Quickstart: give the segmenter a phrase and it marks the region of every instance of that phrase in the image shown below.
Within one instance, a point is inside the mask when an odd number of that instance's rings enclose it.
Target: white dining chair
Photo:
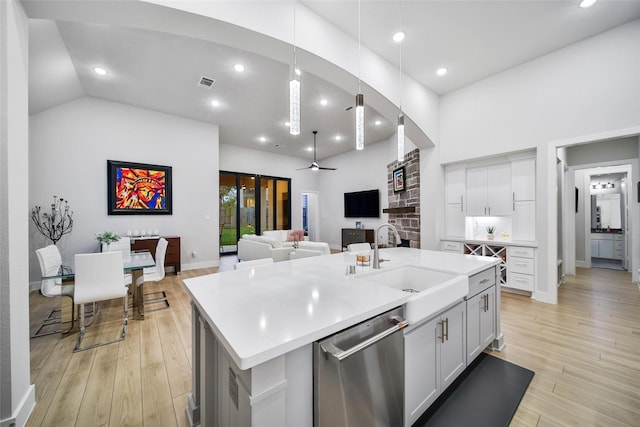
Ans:
[[[115,252],[105,252],[103,253],[81,254],[75,255],[75,285],[74,296],[75,302],[79,307],[79,318],[80,334],[73,352],[77,352],[125,340],[128,323],[128,295],[127,288],[122,282],[123,266],[122,254]],[[123,326],[118,338],[82,347],[82,343],[85,333],[85,304],[92,304],[95,312],[96,302],[109,300],[123,297]]]
[[[53,276],[59,274],[62,264],[61,254],[55,245],[50,245],[35,251],[40,265],[42,277]],[[50,297],[62,296],[70,298],[72,310],[71,317],[71,325],[69,329],[73,327],[75,312],[75,305],[73,301],[74,295],[74,285],[63,285],[61,277],[56,279],[42,279],[41,288],[41,293],[43,296]],[[62,329],[42,331],[47,327],[55,324],[62,323],[60,308],[50,310],[44,317],[39,326],[35,329],[31,336],[33,338],[62,332]]]
[[[136,294],[139,315],[144,316],[144,306],[164,303],[164,307],[158,307],[147,311],[154,311],[169,308],[170,306],[168,299],[164,290],[144,294],[143,287],[144,283],[149,282],[158,282],[165,278],[165,269],[164,264],[168,242],[165,238],[160,238],[156,247],[155,260],[155,267],[143,268],[143,274],[135,280],[137,289]],[[162,295],[155,299],[153,295]],[[145,299],[145,295],[151,298]]]
[[[274,261],[273,258],[262,258],[253,260],[246,261],[242,261],[235,264],[234,267],[235,270],[239,270],[251,268],[262,265],[266,265],[273,264]]]
[[[369,251],[372,249],[371,244],[367,243],[352,243],[347,246],[348,252],[352,252]]]
[[[102,243],[102,252],[118,252],[122,253],[123,258],[131,258],[131,242],[129,237],[121,237],[118,241],[108,244]],[[128,286],[132,284],[132,275],[128,273],[124,273],[124,283]]]

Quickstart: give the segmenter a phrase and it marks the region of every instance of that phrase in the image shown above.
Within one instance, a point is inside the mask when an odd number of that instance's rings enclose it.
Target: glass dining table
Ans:
[[[130,291],[133,295],[134,309],[136,300],[135,296],[136,288],[135,284],[137,279],[142,272],[144,268],[154,267],[155,263],[154,259],[150,251],[146,250],[140,251],[133,251],[129,254],[123,253],[123,274],[132,274],[131,281]],[[73,318],[78,316],[74,311],[70,298],[60,298],[60,331],[62,335],[67,334],[72,331],[75,322]],[[48,276],[42,276],[42,280],[47,280],[52,279],[57,280],[61,280],[62,295],[69,294],[68,290],[70,286],[74,286],[75,273],[73,267],[73,262],[62,265],[56,275]]]

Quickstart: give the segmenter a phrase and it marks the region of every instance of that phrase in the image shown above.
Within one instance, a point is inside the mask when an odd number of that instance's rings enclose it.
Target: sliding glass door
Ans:
[[[220,176],[219,202],[220,210],[220,253],[233,253],[237,251],[237,241],[245,234],[259,234],[266,230],[281,229],[289,229],[291,209],[289,196],[291,183],[291,179],[221,171]]]

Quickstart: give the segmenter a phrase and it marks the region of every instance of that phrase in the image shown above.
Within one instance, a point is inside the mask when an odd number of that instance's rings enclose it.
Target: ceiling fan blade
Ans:
[[[319,167],[320,170],[337,170],[337,168],[323,167]]]
[[[312,166],[311,165],[306,167],[295,169],[297,170],[301,170],[310,169]]]

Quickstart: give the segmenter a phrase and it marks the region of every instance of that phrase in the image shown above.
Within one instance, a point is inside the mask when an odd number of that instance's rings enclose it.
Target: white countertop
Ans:
[[[532,247],[537,248],[538,244],[534,241],[522,241],[506,239],[500,239],[500,238],[492,240],[480,239],[471,239],[455,237],[447,238],[449,237],[444,237],[439,240],[444,241],[449,241],[462,242],[474,244],[485,244],[501,246],[511,246],[528,247]]]
[[[344,275],[347,265],[354,262],[355,255],[344,253],[281,262],[243,270],[236,270],[187,279],[183,281],[201,315],[205,319],[240,369],[248,369],[401,305],[409,298],[410,294],[360,278]],[[391,260],[383,263],[381,271],[404,265],[411,265],[470,276],[498,263],[499,259],[406,248],[380,249],[380,258]],[[355,277],[371,271],[371,267],[358,266]]]

